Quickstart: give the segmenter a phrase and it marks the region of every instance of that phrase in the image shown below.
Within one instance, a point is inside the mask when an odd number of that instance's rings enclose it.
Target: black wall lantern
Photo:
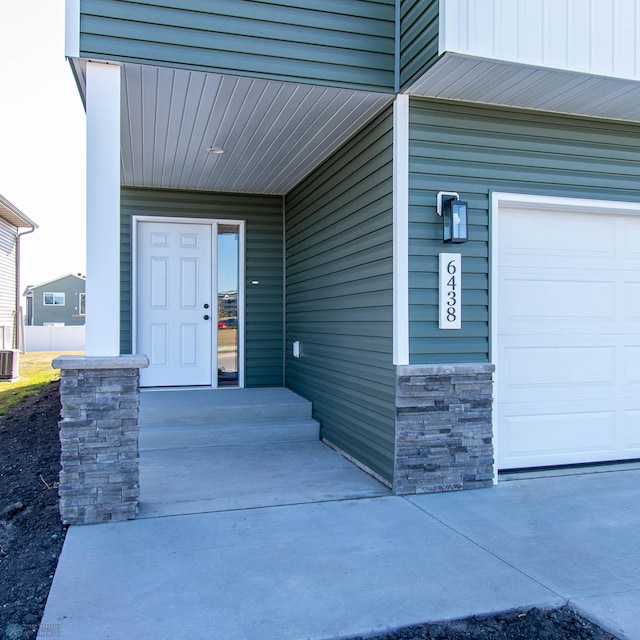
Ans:
[[[437,213],[443,217],[443,239],[445,243],[465,243],[468,239],[468,206],[467,202],[461,201],[458,193],[452,192],[439,192],[437,202]]]

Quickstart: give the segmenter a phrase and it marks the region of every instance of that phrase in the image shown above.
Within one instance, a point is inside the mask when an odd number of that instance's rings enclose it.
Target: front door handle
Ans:
[[[206,303],[203,305],[204,309],[208,309],[209,308],[209,304],[207,303]]]
[[[203,316],[204,320],[209,320],[210,318],[210,316],[209,315],[205,315]]]

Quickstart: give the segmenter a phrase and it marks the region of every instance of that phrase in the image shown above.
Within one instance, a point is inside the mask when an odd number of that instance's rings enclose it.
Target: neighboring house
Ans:
[[[19,349],[19,336],[20,318],[19,314],[20,302],[19,265],[20,261],[20,237],[35,230],[38,226],[10,202],[0,195],[0,349]]]
[[[24,292],[26,300],[26,310],[25,323],[30,326],[68,326],[85,324],[85,277],[79,274],[69,274],[38,285],[29,285]]]
[[[125,0],[76,0],[68,2],[67,54],[86,105],[87,127],[88,356],[146,353],[152,364],[141,372],[142,386],[219,385],[215,358],[217,337],[205,315],[220,292],[237,288],[240,387],[285,386],[311,400],[325,439],[403,494],[491,485],[495,470],[640,458],[640,48],[640,0],[576,2],[568,0],[319,0],[143,3]],[[468,206],[468,243],[445,244],[437,204],[439,192],[455,192]]]
[[[238,314],[238,298],[237,291],[226,291],[217,293],[218,303],[218,313],[220,318],[236,318]]]

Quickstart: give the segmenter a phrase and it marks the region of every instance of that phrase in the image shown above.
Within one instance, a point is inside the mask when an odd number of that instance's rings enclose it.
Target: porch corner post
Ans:
[[[61,517],[64,523],[77,525],[128,520],[136,517],[140,490],[139,479],[138,419],[139,405],[139,369],[149,366],[145,356],[89,357],[61,356],[53,360],[53,367],[61,370],[60,392],[62,408],[60,421],[61,467],[59,492]]]
[[[121,70],[119,65],[88,62],[86,72],[86,115],[87,119],[86,232],[87,271],[86,276],[86,340],[85,351],[88,356],[117,356],[120,352],[120,134],[120,112]]]
[[[409,141],[410,137],[409,126],[409,95],[401,94],[396,97],[393,109],[393,361],[395,365],[409,365]]]

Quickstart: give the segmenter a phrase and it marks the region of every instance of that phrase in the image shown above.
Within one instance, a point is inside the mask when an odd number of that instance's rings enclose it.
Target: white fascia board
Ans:
[[[68,58],[78,58],[80,49],[80,0],[65,0],[65,56]]]
[[[409,165],[409,96],[405,94],[398,94],[394,103],[393,116],[393,278],[393,359],[395,365],[409,365]]]
[[[87,303],[86,326],[86,356],[118,356],[120,351],[120,227],[120,108],[121,70],[118,65],[88,62],[87,66],[86,83],[87,145],[87,264],[86,283]]]

